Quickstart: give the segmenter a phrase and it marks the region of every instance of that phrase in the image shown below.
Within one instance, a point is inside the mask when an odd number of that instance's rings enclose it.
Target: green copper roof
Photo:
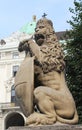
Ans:
[[[21,27],[19,31],[22,32],[29,34],[33,34],[35,31],[36,23],[37,22],[33,21],[28,23],[27,24],[22,27]]]

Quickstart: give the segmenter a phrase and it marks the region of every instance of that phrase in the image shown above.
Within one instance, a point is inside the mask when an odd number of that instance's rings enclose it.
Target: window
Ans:
[[[12,103],[16,103],[15,90],[14,85],[12,85],[11,90],[11,101]]]
[[[14,67],[13,65],[13,77],[15,77],[19,67],[19,65],[15,65]]]
[[[15,91],[14,84],[11,89],[11,95],[14,96],[15,96]]]
[[[14,59],[20,58],[19,57],[19,53],[17,52],[13,52],[12,57]]]

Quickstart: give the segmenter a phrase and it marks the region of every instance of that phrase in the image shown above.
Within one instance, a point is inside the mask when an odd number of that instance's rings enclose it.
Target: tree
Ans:
[[[82,123],[82,0],[74,0],[74,9],[71,8],[69,9],[72,14],[72,19],[69,21],[68,22],[71,26],[71,30],[66,33],[66,37],[68,35],[70,39],[68,41],[67,39],[66,52],[67,52],[66,55],[65,59],[66,61],[66,72],[67,82],[70,90],[73,96],[76,103],[77,110],[79,115],[79,123]]]

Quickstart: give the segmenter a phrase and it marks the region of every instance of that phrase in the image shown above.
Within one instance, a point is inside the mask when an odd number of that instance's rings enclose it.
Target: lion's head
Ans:
[[[43,58],[44,60],[42,61],[43,65],[42,67],[44,72],[44,73],[49,72],[53,70],[55,70],[59,72],[64,70],[65,67],[64,58],[63,52],[61,46],[58,41],[57,37],[54,30],[52,21],[45,18],[43,18],[39,20],[36,25],[35,34],[35,39],[36,43],[40,46],[40,49],[43,54],[44,58]]]
[[[55,35],[55,32],[53,28],[53,24],[52,21],[45,18],[43,18],[39,20],[36,25],[35,32],[35,40],[36,42],[39,46],[43,44],[45,40],[48,41],[48,40],[51,41],[51,38],[54,33]]]

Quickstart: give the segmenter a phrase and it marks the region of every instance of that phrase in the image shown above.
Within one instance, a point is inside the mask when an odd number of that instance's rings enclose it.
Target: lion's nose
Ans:
[[[36,28],[35,31],[38,32],[39,30],[39,28]]]

